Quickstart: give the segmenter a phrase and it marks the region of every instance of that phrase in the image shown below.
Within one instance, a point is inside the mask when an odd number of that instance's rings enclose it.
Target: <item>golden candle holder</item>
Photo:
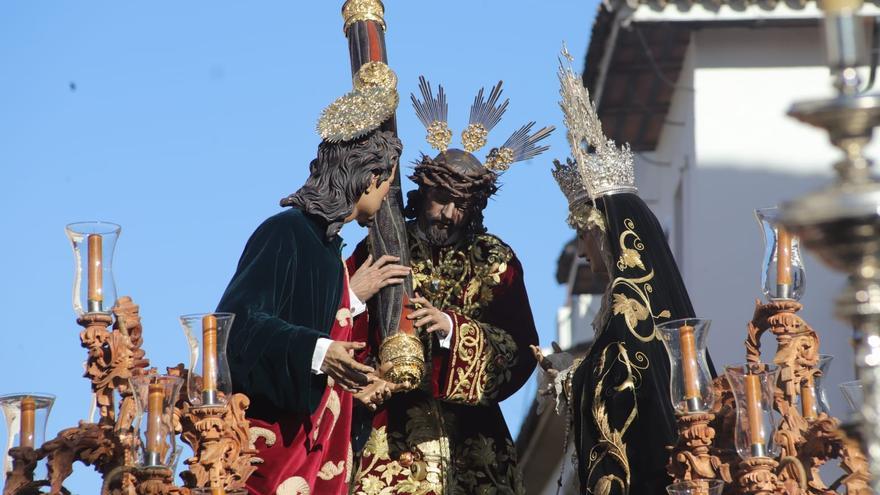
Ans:
[[[715,414],[708,413],[690,413],[677,415],[677,424],[679,435],[677,444],[671,448],[672,453],[666,470],[674,480],[687,481],[703,479],[720,479],[727,483],[732,482],[729,465],[722,462],[720,458],[712,452],[711,448],[715,437],[715,429],[710,425],[715,419]]]
[[[134,471],[135,484],[137,495],[165,495],[188,494],[188,490],[179,488],[173,484],[173,472],[170,468],[164,467],[146,467]]]
[[[13,468],[7,475],[3,495],[28,495],[41,493],[41,487],[49,487],[49,494],[68,493],[62,484],[73,471],[73,464],[78,461],[95,468],[104,480],[101,494],[120,495],[187,495],[197,487],[211,488],[220,493],[241,490],[259,461],[248,435],[249,424],[244,414],[250,402],[243,394],[233,394],[224,406],[192,407],[183,391],[179,394],[174,411],[173,423],[182,440],[193,448],[195,455],[184,462],[189,469],[180,474],[185,486],[176,486],[171,469],[164,466],[144,466],[138,463],[138,436],[135,430],[136,402],[129,378],[155,374],[141,347],[143,340],[138,306],[128,297],[121,297],[113,309],[114,320],[108,313],[84,313],[76,320],[84,328],[80,335],[82,347],[88,350],[85,377],[90,380],[99,416],[97,422],[82,422],[77,426],[63,430],[53,439],[33,448],[19,447],[10,450]],[[34,480],[34,469],[43,458],[48,463],[48,480]],[[182,364],[168,370],[170,375],[185,376],[187,371]]]
[[[766,457],[755,457],[742,461],[739,466],[739,474],[737,478],[737,482],[740,489],[737,493],[752,495],[765,495],[784,494],[788,492],[782,491],[782,487],[775,471],[778,466],[777,461]]]
[[[39,452],[33,448],[29,447],[13,447],[8,453],[12,460],[12,470],[7,475],[6,484],[4,488],[4,495],[14,494],[27,495],[40,493],[40,488],[46,484],[38,480],[34,480],[34,471],[41,457]]]
[[[261,461],[256,457],[257,452],[250,439],[247,419],[245,413],[251,401],[244,394],[233,394],[224,406],[193,406],[189,401],[181,400],[175,409],[175,423],[180,425],[181,439],[192,448],[194,455],[183,462],[189,469],[180,474],[185,486],[189,488],[201,487],[219,489],[229,492],[245,488],[246,479],[256,470],[256,464]],[[185,377],[188,371],[180,364],[177,368],[169,369],[169,374]]]
[[[773,438],[779,455],[756,455],[742,460],[737,453],[733,440],[736,427],[736,406],[730,384],[723,375],[714,380],[715,399],[711,413],[678,414],[679,439],[675,447],[670,447],[671,455],[667,469],[674,480],[716,479],[725,481],[724,495],[827,495],[842,487],[848,495],[871,495],[868,464],[859,444],[838,420],[824,412],[804,415],[802,394],[821,374],[819,367],[819,339],[817,333],[797,314],[803,306],[794,300],[774,300],[767,303],[757,301],[745,343],[747,362],[757,367],[761,366],[761,336],[769,330],[776,338],[778,346],[772,363],[780,368],[772,399],[773,407],[780,416]],[[823,481],[819,471],[823,465],[837,459],[844,474],[829,485]]]

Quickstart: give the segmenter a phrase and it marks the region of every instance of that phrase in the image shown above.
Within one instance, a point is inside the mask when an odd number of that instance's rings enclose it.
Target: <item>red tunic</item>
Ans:
[[[257,419],[250,419],[250,431],[259,456],[263,461],[253,475],[249,477],[246,486],[250,494],[265,495],[303,495],[314,494],[341,495],[347,493],[352,461],[350,441],[352,417],[353,396],[328,380],[328,385],[315,412],[309,416],[290,416],[278,422],[268,422]],[[340,341],[350,341],[352,332],[348,278],[345,275],[340,305],[336,320],[330,332],[330,339]]]
[[[482,493],[511,494],[523,493],[514,446],[498,404],[521,387],[531,374],[536,363],[528,346],[539,341],[523,281],[522,267],[511,249],[496,237],[486,234],[477,236],[461,248],[432,248],[409,224],[409,237],[415,290],[452,318],[453,330],[449,349],[442,349],[436,336],[422,335],[428,369],[419,390],[393,396],[374,416],[370,438],[357,460],[353,491],[357,495],[413,494],[426,495],[452,495]],[[378,358],[379,330],[362,316],[355,319],[354,340],[368,339],[370,359]],[[367,254],[366,245],[362,242],[348,261],[350,271],[361,265]]]

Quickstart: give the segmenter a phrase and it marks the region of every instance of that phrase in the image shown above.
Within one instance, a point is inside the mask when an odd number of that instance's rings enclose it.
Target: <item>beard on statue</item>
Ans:
[[[439,246],[451,246],[461,239],[472,216],[465,201],[457,201],[445,190],[438,188],[427,188],[422,209],[417,220],[420,229],[432,245]]]
[[[476,157],[470,153],[456,149],[450,149],[432,158],[425,156],[417,163],[414,173],[410,178],[420,187],[409,193],[405,213],[407,218],[416,220],[419,229],[431,245],[438,247],[451,246],[486,231],[483,225],[483,210],[486,206],[489,197],[497,191],[496,181],[497,175],[483,166]]]

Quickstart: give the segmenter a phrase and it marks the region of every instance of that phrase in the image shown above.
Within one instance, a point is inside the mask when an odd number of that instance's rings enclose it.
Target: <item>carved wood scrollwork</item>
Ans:
[[[182,440],[192,448],[194,455],[184,461],[189,470],[181,474],[185,487],[201,487],[222,488],[227,491],[244,489],[247,478],[256,470],[259,460],[256,456],[257,450],[252,446],[249,435],[249,423],[244,414],[251,401],[243,394],[232,394],[226,406],[212,407],[192,407],[186,400],[180,400],[175,410],[175,419],[180,428]],[[187,373],[181,364],[177,369],[169,369],[169,373],[185,377]]]
[[[90,380],[99,414],[98,422],[82,422],[77,426],[63,430],[54,438],[36,449],[15,448],[10,451],[13,461],[13,469],[8,475],[3,495],[28,495],[40,493],[47,486],[52,494],[69,493],[63,486],[76,461],[92,466],[102,475],[105,483],[100,493],[112,495],[189,495],[189,488],[176,486],[169,469],[143,468],[137,466],[138,441],[134,423],[137,412],[136,402],[129,381],[131,377],[156,372],[151,369],[142,349],[143,333],[138,306],[128,297],[121,297],[113,309],[115,321],[107,314],[92,313],[83,315],[77,321],[84,329],[80,332],[81,345],[88,351],[84,376]],[[229,491],[241,488],[256,468],[257,459],[248,434],[248,422],[244,414],[250,402],[245,395],[234,394],[226,407],[194,409],[183,399],[179,400],[175,418],[177,431],[197,454],[185,462],[191,470],[181,474],[188,486],[221,487]],[[38,462],[44,458],[48,466],[48,480],[34,480],[34,470]],[[185,375],[183,364],[168,372]]]
[[[795,301],[776,301],[766,304],[756,301],[754,315],[749,324],[745,345],[747,362],[761,362],[761,338],[768,330],[775,336],[778,346],[772,362],[781,368],[774,401],[781,418],[775,439],[782,452],[778,459],[759,458],[742,461],[737,457],[734,441],[736,405],[726,379],[722,376],[714,380],[715,402],[711,417],[704,427],[702,414],[679,417],[680,438],[672,451],[668,471],[677,481],[702,478],[723,479],[726,483],[724,494],[831,495],[840,486],[844,486],[848,495],[866,495],[870,493],[866,459],[857,442],[843,431],[840,421],[823,413],[812,419],[805,419],[797,406],[803,383],[811,385],[821,373],[819,369],[819,339],[817,334],[797,313],[803,306]],[[820,467],[834,459],[839,459],[844,475],[829,486],[820,477]]]
[[[679,437],[677,445],[673,448],[667,470],[674,479],[679,480],[714,479],[722,479],[728,483],[732,481],[729,466],[711,452],[712,443],[715,436],[715,430],[710,424],[715,420],[715,415],[710,413],[697,413],[678,416]]]

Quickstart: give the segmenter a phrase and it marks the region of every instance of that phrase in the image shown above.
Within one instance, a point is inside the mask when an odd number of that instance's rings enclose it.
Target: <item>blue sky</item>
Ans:
[[[0,393],[43,390],[59,396],[46,432],[49,438],[85,417],[89,402],[88,382],[80,377],[84,358],[71,305],[72,257],[63,229],[69,222],[100,219],[123,225],[115,259],[116,286],[142,306],[146,354],[159,369],[184,361],[186,354],[178,315],[212,310],[229,280],[247,237],[263,219],[279,211],[278,200],[301,185],[319,140],[313,128],[322,108],[350,88],[348,57],[339,11],[342,2],[220,1],[152,2],[8,0],[0,4],[0,229],[9,234],[0,253],[0,308],[7,317],[0,354]],[[502,178],[503,187],[486,212],[487,227],[513,247],[524,264],[532,306],[544,346],[555,336],[555,314],[565,295],[553,278],[557,256],[571,234],[564,221],[567,207],[549,173],[551,159],[567,156],[567,145],[558,107],[557,54],[564,39],[581,69],[597,1],[554,0],[550,2],[463,0],[432,2],[386,0],[390,65],[397,72],[404,104],[422,74],[447,89],[450,124],[457,134],[466,124],[468,107],[477,90],[503,79],[511,104],[503,121],[489,137],[490,146],[499,144],[514,130],[530,120],[559,128],[549,141],[551,151],[530,162],[517,164]],[[406,164],[430,148],[424,141],[424,131],[407,103],[397,111]],[[535,390],[531,384],[502,405],[515,435]],[[94,493],[99,480],[89,469],[79,466],[67,485],[75,492]],[[366,232],[351,225],[343,233],[350,250]]]

